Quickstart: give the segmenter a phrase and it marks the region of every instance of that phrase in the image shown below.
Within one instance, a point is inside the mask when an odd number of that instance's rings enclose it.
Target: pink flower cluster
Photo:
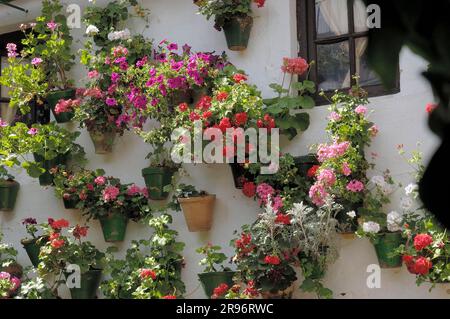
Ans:
[[[306,72],[309,66],[305,59],[299,57],[297,58],[289,58],[285,57],[284,59],[283,57],[283,64],[281,68],[282,72],[291,74],[300,75],[301,75]]]
[[[357,180],[353,180],[349,182],[346,187],[347,190],[353,192],[360,192],[364,190],[365,188],[364,184],[361,181]]]
[[[120,193],[120,189],[114,186],[109,186],[104,189],[102,194],[103,196],[103,200],[106,202],[110,201],[114,201]]]
[[[128,188],[127,193],[128,196],[142,195],[147,198],[148,198],[148,189],[145,187],[141,188],[134,184]]]
[[[260,199],[260,201],[262,204],[266,204],[269,198],[272,198],[275,192],[274,188],[268,184],[266,183],[262,183],[258,185],[256,190],[257,194]]]
[[[339,143],[335,141],[334,143],[330,145],[324,144],[319,145],[319,147],[317,153],[318,158],[319,162],[323,162],[328,159],[339,157],[343,155],[348,149],[351,143],[347,141]]]
[[[324,205],[325,204],[325,200],[329,195],[327,191],[326,190],[325,186],[318,182],[311,186],[311,187],[309,191],[309,196],[314,204],[319,207]]]
[[[62,99],[56,104],[55,109],[55,113],[58,114],[67,112],[71,112],[73,109],[73,108],[81,106],[80,105],[80,101],[79,99],[71,100],[73,99],[65,100]]]
[[[329,187],[335,184],[336,180],[336,176],[333,170],[331,169],[326,168],[321,170],[320,169],[319,175],[317,176],[317,180],[318,182],[319,183],[326,187]]]
[[[18,56],[17,49],[17,45],[14,43],[8,43],[6,46],[7,50],[7,54],[9,58],[14,58]]]

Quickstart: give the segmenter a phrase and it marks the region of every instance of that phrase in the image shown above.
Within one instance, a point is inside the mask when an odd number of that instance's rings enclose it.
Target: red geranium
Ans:
[[[242,190],[244,195],[251,198],[252,197],[254,197],[256,193],[256,187],[255,183],[251,182],[245,182],[243,186],[243,190]]]
[[[63,246],[65,242],[63,239],[55,239],[51,241],[51,245],[52,247],[53,248],[57,249]]]
[[[254,0],[254,1],[257,5],[258,8],[260,8],[264,6],[265,2],[265,0]]]
[[[212,99],[210,96],[203,96],[197,104],[196,107],[198,109],[207,110],[211,107],[211,103]]]
[[[212,299],[216,299],[223,295],[228,291],[229,287],[227,284],[223,283],[221,284],[213,290],[213,292]]]
[[[305,59],[299,57],[297,58],[283,58],[283,64],[281,68],[282,72],[292,74],[301,75],[306,72],[309,66]]]
[[[63,219],[58,219],[60,220],[53,221],[50,224],[51,227],[56,230],[60,230],[60,229],[69,227],[69,222],[67,220]]]
[[[80,237],[85,237],[87,236],[87,232],[89,227],[84,227],[77,225],[76,226],[73,231],[73,236],[78,239],[82,238]]]
[[[225,133],[227,128],[231,128],[232,127],[231,122],[229,118],[225,117],[224,119],[223,117],[219,123],[219,129],[224,133]]]
[[[240,126],[241,125],[245,125],[248,119],[247,113],[243,112],[241,113],[237,113],[235,116],[235,121],[236,125]]]
[[[180,103],[178,107],[179,111],[184,112],[189,108],[187,103]]]
[[[227,99],[228,97],[228,93],[224,91],[220,92],[219,92],[216,97],[217,101],[221,102]]]
[[[233,79],[236,84],[237,83],[241,83],[245,81],[247,81],[247,76],[243,74],[238,73],[233,76]]]
[[[425,109],[427,113],[431,113],[437,108],[437,104],[429,103],[427,104],[426,105]]]
[[[149,269],[141,269],[140,273],[140,277],[143,279],[144,279],[151,277],[154,281],[156,278],[156,274],[153,270]]]
[[[402,259],[405,264],[408,265],[409,265],[414,262],[414,257],[410,255],[403,255]]]
[[[267,256],[264,258],[264,262],[271,265],[279,265],[280,263],[281,262],[279,257],[274,255],[272,256]]]
[[[275,222],[280,224],[289,225],[291,224],[291,219],[288,215],[282,214],[277,214],[277,216],[275,220]]]
[[[417,251],[420,251],[428,246],[433,242],[433,237],[428,234],[419,234],[414,237],[414,246]]]
[[[314,178],[316,176],[317,170],[321,167],[318,165],[314,165],[308,170],[307,175],[307,177],[312,178]]]
[[[418,258],[417,258],[412,268],[414,274],[421,275],[425,275],[429,273],[429,271],[432,267],[432,263],[430,260],[430,259],[424,257],[420,257]]]

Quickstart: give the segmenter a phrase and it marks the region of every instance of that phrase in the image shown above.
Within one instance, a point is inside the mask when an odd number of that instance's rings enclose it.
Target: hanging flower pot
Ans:
[[[79,199],[75,197],[72,197],[68,198],[63,198],[63,202],[65,209],[76,209],[76,205],[78,204],[79,200]]]
[[[96,294],[100,284],[102,274],[102,270],[96,269],[93,269],[81,274],[80,283],[80,288],[70,288],[70,292],[72,299],[96,299],[97,295]],[[68,276],[66,273],[66,278]]]
[[[124,214],[115,212],[106,216],[100,217],[99,220],[101,224],[102,229],[105,241],[108,242],[120,242],[124,240],[127,226],[128,222],[128,218]]]
[[[114,130],[106,132],[103,132],[95,130],[89,130],[89,133],[92,141],[94,145],[96,155],[97,154],[107,154],[112,152],[112,146],[113,146],[116,135],[116,131]]]
[[[378,258],[379,264],[381,268],[396,268],[402,266],[402,259],[400,255],[396,256],[391,256],[395,249],[397,249],[400,245],[404,243],[404,240],[401,232],[396,232],[394,233],[383,233],[377,234],[377,239],[374,245],[376,253]]]
[[[250,16],[236,16],[231,18],[227,21],[223,27],[227,43],[229,49],[235,51],[244,51],[247,47],[251,31],[253,24],[253,18]]]
[[[294,157],[294,161],[297,168],[298,168],[299,172],[302,176],[307,176],[309,169],[315,165],[318,165],[319,163],[315,154],[309,154],[302,156]]]
[[[149,194],[149,198],[153,200],[162,200],[167,198],[168,193],[164,191],[164,187],[171,184],[172,177],[176,171],[175,169],[164,167],[149,167],[142,170],[142,175],[144,178]]]
[[[20,185],[19,183],[13,180],[8,180],[0,179],[0,211],[10,211],[14,209]]]
[[[245,181],[253,181],[255,177],[251,174],[249,170],[245,169],[243,165],[241,163],[237,163],[237,158],[235,158],[234,163],[229,163],[232,172],[234,184],[236,189],[242,189]]]
[[[219,285],[224,283],[231,287],[233,284],[233,278],[236,272],[230,271],[224,271],[220,272],[211,272],[198,274],[199,279],[206,295],[210,299],[214,292],[214,289],[218,287]]]
[[[53,185],[53,176],[50,172],[50,168],[51,169],[59,165],[65,165],[67,161],[67,154],[60,154],[58,155],[54,158],[50,160],[44,160],[46,159],[42,156],[38,154],[34,153],[34,158],[36,162],[41,162],[42,164],[42,168],[44,168],[45,172],[39,176],[39,182],[41,186],[46,186]]]
[[[47,103],[53,114],[55,118],[57,123],[63,123],[70,122],[74,115],[74,111],[68,112],[64,112],[58,113],[54,110],[56,106],[60,100],[64,100],[73,99],[75,96],[75,89],[66,89],[68,90],[55,91],[49,92],[47,96]]]
[[[284,290],[276,291],[262,291],[261,294],[262,298],[265,299],[292,299],[293,294],[294,290],[294,285],[291,285],[291,286]]]
[[[39,238],[27,239],[21,240],[21,244],[22,244],[31,262],[34,267],[37,267],[39,263],[39,255],[41,247],[45,246],[49,238],[45,237],[37,237]]]
[[[209,231],[212,225],[213,217],[214,206],[216,197],[215,195],[206,195],[202,196],[187,198],[178,198],[178,202],[179,202],[183,211],[188,228],[190,232],[194,232]]]

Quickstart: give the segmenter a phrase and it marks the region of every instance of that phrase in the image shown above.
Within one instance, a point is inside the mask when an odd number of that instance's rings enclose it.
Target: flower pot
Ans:
[[[97,297],[96,292],[99,287],[101,279],[102,274],[102,270],[92,269],[82,274],[81,273],[80,284],[80,288],[69,288],[72,299],[96,299]]]
[[[224,283],[231,287],[233,284],[233,278],[236,272],[230,271],[224,271],[220,272],[214,272],[204,273],[198,274],[199,279],[206,295],[209,299],[213,295],[214,291],[220,284]]]
[[[112,131],[104,132],[93,130],[89,130],[89,133],[92,141],[94,145],[96,155],[97,154],[106,154],[111,153],[114,142],[116,135],[116,131]]]
[[[227,43],[229,49],[235,51],[244,51],[247,47],[253,23],[253,18],[250,16],[236,16],[229,19],[223,27]]]
[[[194,232],[209,231],[212,225],[213,217],[214,206],[216,197],[215,195],[206,195],[204,196],[195,197],[189,198],[178,198],[178,202],[179,202],[182,208],[185,217],[186,223],[190,232]]]
[[[276,291],[262,291],[261,294],[262,298],[265,299],[292,299],[292,297],[294,290],[294,285],[291,285],[291,286],[284,290]]]
[[[0,211],[10,211],[14,209],[20,185],[19,183],[13,180],[6,180],[0,179]]]
[[[379,264],[381,268],[396,268],[402,266],[402,258],[400,255],[392,257],[389,256],[396,249],[404,242],[401,231],[394,233],[382,233],[378,234],[376,243],[374,243],[375,250],[378,258]]]
[[[243,187],[244,181],[253,181],[255,177],[248,171],[250,170],[245,169],[241,163],[237,163],[237,158],[235,158],[234,163],[229,163],[232,172],[234,184],[236,189],[242,189]]]
[[[128,218],[124,214],[118,213],[112,213],[108,215],[99,218],[101,225],[105,241],[108,242],[120,242],[124,240],[127,226],[128,222]]]
[[[306,154],[308,155],[294,157],[295,166],[299,169],[299,174],[303,176],[307,176],[308,170],[315,165],[318,165],[319,163],[315,154]]]
[[[76,205],[78,204],[79,200],[77,198],[73,198],[65,199],[63,197],[63,202],[65,209],[76,209]]]
[[[0,104],[0,118],[4,121],[10,125],[13,124],[16,118],[17,112],[17,107],[10,107],[9,104],[5,103],[6,104],[1,103],[3,104]]]
[[[65,165],[67,161],[67,154],[61,154],[57,155],[54,159],[49,160],[45,160],[44,157],[38,154],[34,153],[34,158],[36,162],[42,162],[42,167],[46,170],[43,174],[39,176],[39,182],[41,186],[46,186],[53,185],[53,176],[49,171],[53,168],[59,165]]]
[[[168,193],[164,191],[164,187],[171,184],[172,177],[177,170],[169,168],[163,167],[149,167],[142,170],[142,176],[144,177],[145,183],[148,189],[149,194],[149,198],[153,200],[162,200],[167,198]]]
[[[22,240],[21,242],[31,262],[34,267],[37,267],[39,263],[39,255],[41,247],[45,246],[49,238],[45,237],[39,237],[34,239]]]
[[[75,89],[66,89],[68,90],[55,91],[48,93],[47,98],[47,104],[52,111],[57,123],[63,123],[70,122],[74,115],[74,112],[64,112],[57,114],[55,111],[55,107],[61,99],[65,100],[72,99],[75,97]]]

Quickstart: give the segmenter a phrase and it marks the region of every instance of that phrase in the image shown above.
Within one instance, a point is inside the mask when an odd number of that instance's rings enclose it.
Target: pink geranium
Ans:
[[[349,176],[352,172],[350,168],[348,163],[346,162],[345,161],[342,165],[342,172],[345,176]]]
[[[272,197],[275,192],[275,191],[273,188],[273,187],[266,183],[262,183],[257,186],[256,192],[259,198],[261,203],[266,204],[268,199]]]
[[[318,151],[317,152],[318,160],[321,162],[325,161],[325,160],[342,156],[346,152],[350,145],[350,142],[347,141],[339,143],[335,142],[331,145],[323,144],[319,145]]]
[[[297,58],[289,58],[285,57],[284,59],[283,57],[283,64],[281,68],[282,72],[291,74],[300,75],[301,75],[306,72],[309,66],[305,59],[299,57]]]
[[[322,206],[325,204],[325,200],[328,196],[329,195],[323,185],[319,183],[314,183],[316,184],[312,185],[309,191],[309,196],[314,204],[317,206]]]
[[[118,188],[114,186],[107,186],[103,191],[103,198],[105,202],[112,201],[116,199],[120,192],[119,188]]]
[[[103,176],[97,176],[99,177],[95,178],[94,182],[98,185],[101,186],[105,184],[106,182],[106,178]]]
[[[353,192],[360,192],[364,190],[364,185],[361,181],[355,180],[353,180],[349,182],[346,187],[347,190]]]
[[[379,130],[378,126],[374,124],[374,125],[369,128],[369,132],[372,137],[374,137],[378,134]]]
[[[53,20],[47,23],[47,27],[52,31],[54,31],[58,26],[57,22],[56,24]]]
[[[356,107],[355,110],[356,113],[364,115],[365,113],[366,115],[367,109],[365,106],[361,105],[360,105]]]
[[[336,112],[334,112],[334,111],[330,113],[329,119],[336,122],[340,120],[341,119],[341,115]]]
[[[328,168],[320,170],[319,174],[317,178],[318,182],[323,185],[327,187],[332,186],[336,181],[336,177],[334,171],[331,169],[326,169]]]
[[[99,76],[99,72],[97,70],[93,70],[88,72],[88,77],[91,79],[97,78]]]
[[[37,57],[35,58],[33,58],[31,64],[35,66],[36,66],[42,63],[43,61],[41,58]]]

